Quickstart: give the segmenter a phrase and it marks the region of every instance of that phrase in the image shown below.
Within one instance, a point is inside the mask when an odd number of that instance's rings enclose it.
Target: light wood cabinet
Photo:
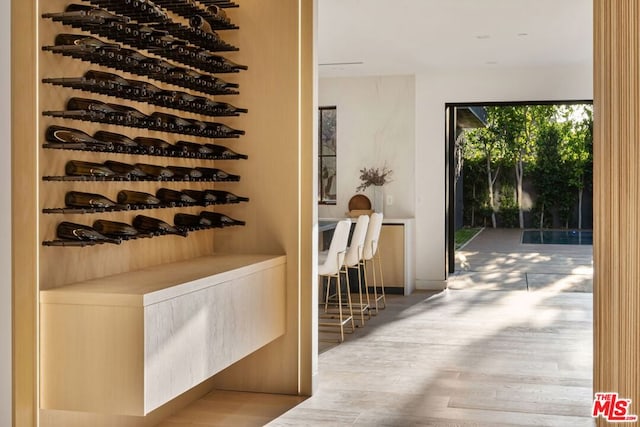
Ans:
[[[405,226],[402,224],[383,224],[381,231],[379,243],[379,248],[385,289],[393,293],[404,294],[405,282],[405,247],[404,243],[405,239]],[[368,273],[371,278],[370,270]]]
[[[50,409],[144,416],[251,353],[285,334],[285,257],[250,255],[214,255],[89,281],[41,292],[42,408]]]

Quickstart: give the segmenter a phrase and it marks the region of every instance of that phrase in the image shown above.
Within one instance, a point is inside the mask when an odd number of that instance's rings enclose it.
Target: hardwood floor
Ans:
[[[320,385],[317,394],[303,401],[295,397],[237,393],[215,392],[168,420],[161,427],[262,425],[271,420],[270,426],[560,426],[594,426],[590,413],[592,398],[592,294],[578,292],[449,290],[441,293],[415,293],[409,297],[388,296],[388,307],[340,345],[325,345],[319,358]]]

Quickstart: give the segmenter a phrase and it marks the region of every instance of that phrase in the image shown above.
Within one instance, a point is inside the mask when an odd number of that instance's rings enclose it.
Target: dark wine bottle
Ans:
[[[108,160],[104,162],[105,167],[106,166],[117,174],[129,177],[141,178],[147,176],[145,172],[144,172],[134,165],[129,164],[115,161]]]
[[[117,204],[113,201],[99,194],[71,191],[70,191],[65,194],[65,202],[66,206],[74,208],[114,208],[120,206],[124,208],[127,206]]]
[[[175,115],[165,113],[155,112],[150,115],[150,116],[156,126],[163,129],[170,130],[174,130],[180,132],[189,130],[192,126],[191,122]]]
[[[195,29],[207,34],[215,36],[216,41],[220,40],[218,34],[214,31],[210,22],[206,19],[200,15],[192,15],[189,21],[190,26]]]
[[[201,171],[197,169],[187,167],[171,166],[166,167],[173,172],[176,177],[182,177],[186,180],[195,179],[200,179],[203,175]]]
[[[168,179],[174,177],[174,173],[167,168],[161,166],[141,163],[137,163],[134,165],[148,175],[154,177],[158,179]]]
[[[76,46],[95,49],[97,48],[104,49],[120,49],[120,45],[116,43],[107,43],[100,40],[94,37],[84,35],[76,34],[58,34],[55,39],[55,46]]]
[[[225,160],[248,159],[247,155],[237,153],[229,148],[220,145],[212,144],[205,144],[212,152],[211,154],[216,158]]]
[[[185,189],[181,191],[186,194],[195,199],[197,203],[204,205],[215,204],[217,200],[215,195],[207,193],[204,191]]]
[[[98,149],[113,151],[114,145],[107,141],[102,141],[90,136],[82,131],[76,129],[65,127],[52,125],[47,128],[45,135],[46,141],[51,143],[68,144],[84,144],[88,147],[94,147]]]
[[[160,235],[167,234],[172,234],[179,235],[183,237],[187,236],[186,232],[178,229],[159,219],[142,215],[137,215],[134,219],[132,225],[137,229],[142,232],[151,233]]]
[[[114,110],[114,114],[111,115],[112,118],[125,123],[130,126],[141,127],[147,128],[151,123],[149,116],[132,107],[123,105],[109,103],[108,106]]]
[[[250,199],[246,197],[239,196],[227,191],[217,190],[211,190],[207,189],[209,190],[204,190],[204,193],[215,198],[217,204],[233,204],[243,202],[248,202]]]
[[[130,225],[122,222],[118,222],[105,220],[96,220],[93,224],[93,228],[100,233],[106,236],[115,238],[120,237],[131,237],[139,235],[139,231]]]
[[[51,18],[55,21],[62,21],[66,23],[73,23],[102,24],[109,22],[121,22],[126,23],[131,22],[129,18],[117,15],[101,9],[86,5],[74,4],[69,4],[64,12],[56,13],[46,13],[41,16],[44,18]]]
[[[223,25],[229,25],[230,21],[223,9],[215,5],[211,5],[206,8],[207,11],[211,17],[212,18],[217,22],[218,22]]]
[[[177,213],[174,217],[174,224],[179,227],[192,228],[212,227],[212,222],[208,219],[198,215],[187,214],[181,213]]]
[[[167,204],[173,204],[171,203],[180,204],[193,204],[198,201],[187,194],[180,191],[173,190],[165,188],[161,188],[156,192],[156,196],[163,202]]]
[[[240,181],[241,176],[237,175],[230,174],[220,169],[214,168],[197,167],[196,169],[202,173],[202,178],[213,181]]]
[[[107,237],[97,231],[91,227],[84,225],[64,221],[57,225],[57,235],[60,239],[78,241],[86,241],[100,243],[107,243],[120,244],[122,240]]]
[[[215,227],[242,226],[246,225],[246,222],[234,219],[226,215],[214,212],[206,211],[202,211],[199,215],[211,221],[213,226]]]
[[[136,150],[140,146],[135,141],[123,135],[115,133],[104,131],[99,131],[94,134],[94,138],[100,141],[103,141],[107,143],[110,143],[124,151]]]
[[[249,68],[245,65],[242,65],[229,60],[221,56],[213,54],[207,51],[203,50],[198,54],[198,60],[205,62],[219,70],[218,72],[235,72],[241,70],[246,70]]]
[[[203,155],[208,155],[214,153],[211,149],[205,145],[191,142],[183,141],[179,141],[174,145],[178,148],[188,152]]]
[[[111,170],[107,167],[101,164],[75,160],[71,160],[66,163],[65,170],[67,175],[72,176],[83,176],[106,177],[111,177],[117,174]]]
[[[67,110],[72,111],[92,111],[107,114],[116,114],[118,111],[109,105],[101,101],[96,100],[92,99],[74,97],[69,99],[67,103]]]
[[[161,139],[156,138],[144,137],[136,137],[134,140],[138,145],[147,149],[151,153],[159,153],[157,154],[171,153],[174,151],[172,145]]]
[[[118,203],[123,204],[134,205],[138,205],[153,206],[158,205],[162,202],[160,200],[151,194],[136,191],[126,190],[120,190],[117,196]]]

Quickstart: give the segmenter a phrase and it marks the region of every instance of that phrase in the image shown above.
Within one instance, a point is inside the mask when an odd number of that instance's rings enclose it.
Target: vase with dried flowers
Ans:
[[[375,212],[384,213],[384,197],[383,186],[391,181],[390,176],[392,175],[393,171],[384,166],[381,168],[364,168],[360,170],[360,177],[361,183],[356,189],[356,191],[365,191],[368,187],[373,187],[373,208]]]

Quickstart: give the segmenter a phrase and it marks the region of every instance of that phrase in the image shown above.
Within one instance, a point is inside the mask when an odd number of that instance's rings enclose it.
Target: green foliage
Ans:
[[[458,249],[466,243],[478,233],[482,229],[479,227],[463,227],[455,232],[455,248]]]
[[[592,152],[593,126],[592,107],[588,105],[574,105],[570,106],[551,105],[539,106],[487,107],[487,128],[469,130],[465,136],[464,157],[464,177],[465,218],[470,218],[469,211],[473,211],[477,223],[492,212],[489,200],[489,185],[486,171],[492,171],[494,178],[501,171],[515,171],[515,174],[501,172],[498,182],[501,188],[495,204],[502,226],[516,226],[518,222],[519,204],[521,200],[516,190],[526,174],[531,180],[537,193],[533,218],[537,227],[544,210],[545,225],[551,224],[553,212],[563,224],[568,224],[582,190],[592,188],[592,177],[593,159]]]
[[[514,185],[503,183],[500,189],[499,208],[499,216],[501,225],[506,228],[513,228],[518,226],[518,214],[519,210],[515,195],[515,190]]]

